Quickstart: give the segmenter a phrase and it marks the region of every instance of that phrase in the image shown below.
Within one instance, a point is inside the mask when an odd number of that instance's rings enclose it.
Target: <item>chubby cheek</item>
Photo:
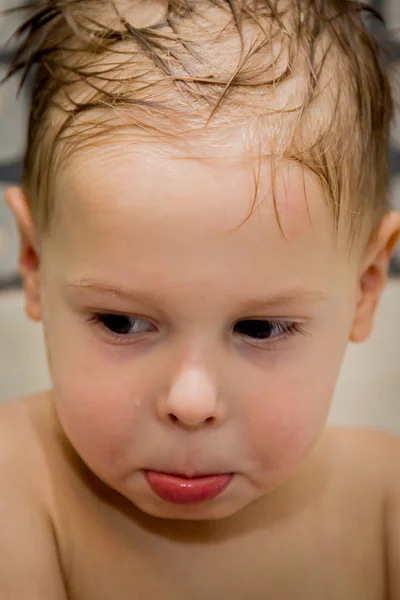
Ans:
[[[48,340],[48,349],[51,356],[50,365],[53,383],[55,405],[60,422],[67,437],[77,452],[88,466],[104,479],[118,477],[119,470],[123,469],[124,457],[131,447],[147,418],[143,413],[146,404],[143,400],[144,390],[141,389],[141,379],[133,370],[117,364],[113,361],[99,355],[91,344],[71,344],[64,338],[64,344],[53,344],[51,339]]]
[[[324,366],[319,362],[319,376],[313,368],[313,378],[310,379],[310,373],[302,372],[274,374],[267,383],[260,383],[257,391],[256,386],[249,398],[248,410],[243,413],[242,418],[247,435],[248,455],[250,461],[249,472],[253,473],[255,481],[258,486],[271,488],[283,482],[285,478],[292,474],[315,444],[325,427],[334,391],[339,363],[336,370],[331,364]]]
[[[74,380],[60,373],[56,373],[54,386],[56,407],[60,421],[65,433],[77,452],[89,467],[104,478],[118,477],[118,472],[122,465],[124,455],[134,440],[142,418],[142,414],[134,400],[135,393],[121,385],[117,385],[115,380],[86,371],[80,371],[74,368]]]

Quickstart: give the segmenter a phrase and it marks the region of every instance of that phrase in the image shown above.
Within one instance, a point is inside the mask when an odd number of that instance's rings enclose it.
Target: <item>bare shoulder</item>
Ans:
[[[35,488],[41,488],[41,493],[45,494],[47,490],[43,488],[46,479],[45,456],[40,434],[40,421],[44,424],[47,399],[46,394],[39,394],[34,396],[18,399],[0,405],[0,477],[6,476],[15,481],[23,481],[25,489],[31,489],[33,494]]]
[[[375,501],[383,505],[392,494],[397,485],[400,493],[399,477],[400,471],[400,437],[388,432],[368,428],[328,427],[323,438],[323,446],[329,449],[329,455],[331,459],[333,478],[338,487],[348,491],[357,487],[369,496],[366,501]]]
[[[0,405],[0,542],[0,597],[21,600],[51,598],[55,600],[62,600],[66,598],[51,518],[51,486],[46,471],[46,462],[42,447],[39,441],[37,427],[33,415],[44,407],[44,396],[36,396]]]
[[[384,529],[383,534],[387,580],[386,585],[387,592],[386,596],[388,600],[397,600],[400,596],[400,437],[389,433],[369,431],[365,431],[354,434],[360,439],[360,448],[364,450],[365,457],[369,468],[379,474],[379,482],[383,490],[383,501],[382,508]]]
[[[343,427],[329,427],[326,431],[325,438],[327,443],[332,444],[336,456],[339,461],[345,461],[347,464],[355,466],[372,474],[377,470],[381,476],[389,475],[391,468],[395,468],[396,464],[396,460],[400,460],[400,437],[390,433],[376,429]]]
[[[368,430],[342,430],[333,432],[338,443],[337,447],[341,446],[344,453],[350,449],[354,451],[349,453],[350,461],[356,457],[358,464],[363,465],[362,470],[367,471],[382,491],[383,538],[387,579],[386,586],[388,600],[397,600],[400,596],[400,437],[390,433]]]

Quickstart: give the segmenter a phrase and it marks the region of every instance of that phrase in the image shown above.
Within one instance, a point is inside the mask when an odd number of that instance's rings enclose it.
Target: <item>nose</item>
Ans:
[[[218,416],[218,395],[216,386],[208,372],[204,369],[192,366],[181,370],[173,381],[171,386],[166,396],[160,403],[160,410],[162,418],[189,428],[196,428],[208,424],[213,423]]]

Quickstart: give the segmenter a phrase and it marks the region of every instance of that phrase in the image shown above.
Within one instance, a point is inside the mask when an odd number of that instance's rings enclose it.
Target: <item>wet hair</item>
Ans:
[[[294,160],[313,173],[323,187],[337,227],[342,221],[348,229],[350,242],[373,230],[388,209],[389,164],[388,139],[394,104],[391,87],[378,42],[368,31],[366,17],[380,18],[372,7],[354,0],[41,0],[22,7],[29,13],[14,35],[18,44],[6,77],[21,74],[21,87],[28,78],[32,83],[28,138],[22,179],[38,228],[49,228],[54,211],[53,192],[57,175],[71,156],[93,148],[116,145],[126,138],[137,144],[144,140],[167,143],[176,157],[192,148],[195,155],[208,145],[234,155],[233,133],[240,131],[241,148],[274,160]]]

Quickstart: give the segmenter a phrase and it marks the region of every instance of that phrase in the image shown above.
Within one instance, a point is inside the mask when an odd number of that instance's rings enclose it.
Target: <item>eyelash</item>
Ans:
[[[306,333],[299,322],[289,322],[276,320],[256,319],[244,319],[236,323],[234,328],[241,324],[259,324],[270,329],[273,334],[275,331],[276,336],[264,338],[258,338],[255,336],[249,336],[241,334],[252,340],[252,345],[264,345],[276,342],[286,337],[298,334],[305,335]],[[87,321],[95,326],[102,326],[115,340],[124,341],[129,337],[134,337],[143,333],[149,333],[149,331],[130,333],[124,333],[113,331],[110,327],[106,325],[107,318],[113,317],[117,319],[122,319],[127,321],[129,327],[140,321],[145,322],[152,325],[150,321],[141,317],[131,317],[122,314],[106,313],[94,313]]]

